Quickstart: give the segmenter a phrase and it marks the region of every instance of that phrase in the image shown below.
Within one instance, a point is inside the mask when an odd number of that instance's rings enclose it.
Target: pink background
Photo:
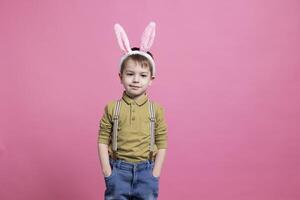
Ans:
[[[157,22],[157,36],[152,49],[158,68],[157,78],[149,91],[150,96],[164,106],[169,127],[169,147],[167,159],[161,177],[159,199],[168,200],[198,199],[215,200],[300,200],[300,171],[300,77],[300,4],[298,0],[221,0],[199,1],[170,0],[166,1],[69,0],[36,0],[18,1],[0,0],[0,70],[1,98],[0,111],[1,115],[0,134],[0,200],[69,200],[94,200],[103,199],[104,184],[97,151],[98,124],[106,102],[120,97],[123,90],[118,78],[118,64],[121,53],[117,44],[112,26],[118,22],[124,26],[133,45],[139,45],[141,33],[151,19]]]

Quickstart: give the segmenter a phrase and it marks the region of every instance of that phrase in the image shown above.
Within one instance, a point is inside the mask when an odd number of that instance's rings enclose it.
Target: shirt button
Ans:
[[[135,117],[132,117],[132,120],[135,120]]]
[[[133,110],[132,108],[132,112],[135,112],[134,108]]]

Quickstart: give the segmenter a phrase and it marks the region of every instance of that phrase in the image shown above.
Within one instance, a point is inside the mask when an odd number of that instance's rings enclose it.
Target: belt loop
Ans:
[[[151,167],[151,160],[147,160],[147,169],[150,169]]]
[[[116,163],[117,168],[120,168],[121,164],[121,160],[117,160],[115,161]]]
[[[137,170],[137,164],[134,163],[133,166],[133,172],[134,174]]]

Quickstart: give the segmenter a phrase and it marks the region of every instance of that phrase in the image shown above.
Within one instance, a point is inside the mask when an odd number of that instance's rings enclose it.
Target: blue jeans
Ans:
[[[106,186],[105,195],[105,200],[156,200],[158,196],[159,186],[159,177],[155,177],[152,173],[154,165],[154,162],[149,160],[137,163],[132,163],[121,160],[114,160],[110,158],[110,164],[112,169],[112,173],[108,177],[104,177]]]

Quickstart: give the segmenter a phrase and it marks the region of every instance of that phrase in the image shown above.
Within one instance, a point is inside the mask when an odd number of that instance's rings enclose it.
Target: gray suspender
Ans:
[[[149,102],[149,106],[150,122],[150,148],[149,146],[150,152],[149,159],[152,160],[153,160],[153,156],[155,140],[155,115],[154,106],[152,102],[150,100]]]
[[[119,117],[121,101],[119,99],[116,103],[114,110],[113,117],[113,128],[112,145],[113,147],[112,149],[115,153],[117,150],[117,141],[118,127]]]
[[[113,115],[113,125],[112,142],[113,158],[116,159],[117,147],[117,142],[118,126],[120,111],[121,104],[121,100],[118,100],[115,105]],[[153,102],[152,102],[148,100],[149,104],[150,123],[150,144],[149,148],[150,152],[149,159],[152,160],[153,160],[153,156],[155,140],[155,115],[154,106]]]

